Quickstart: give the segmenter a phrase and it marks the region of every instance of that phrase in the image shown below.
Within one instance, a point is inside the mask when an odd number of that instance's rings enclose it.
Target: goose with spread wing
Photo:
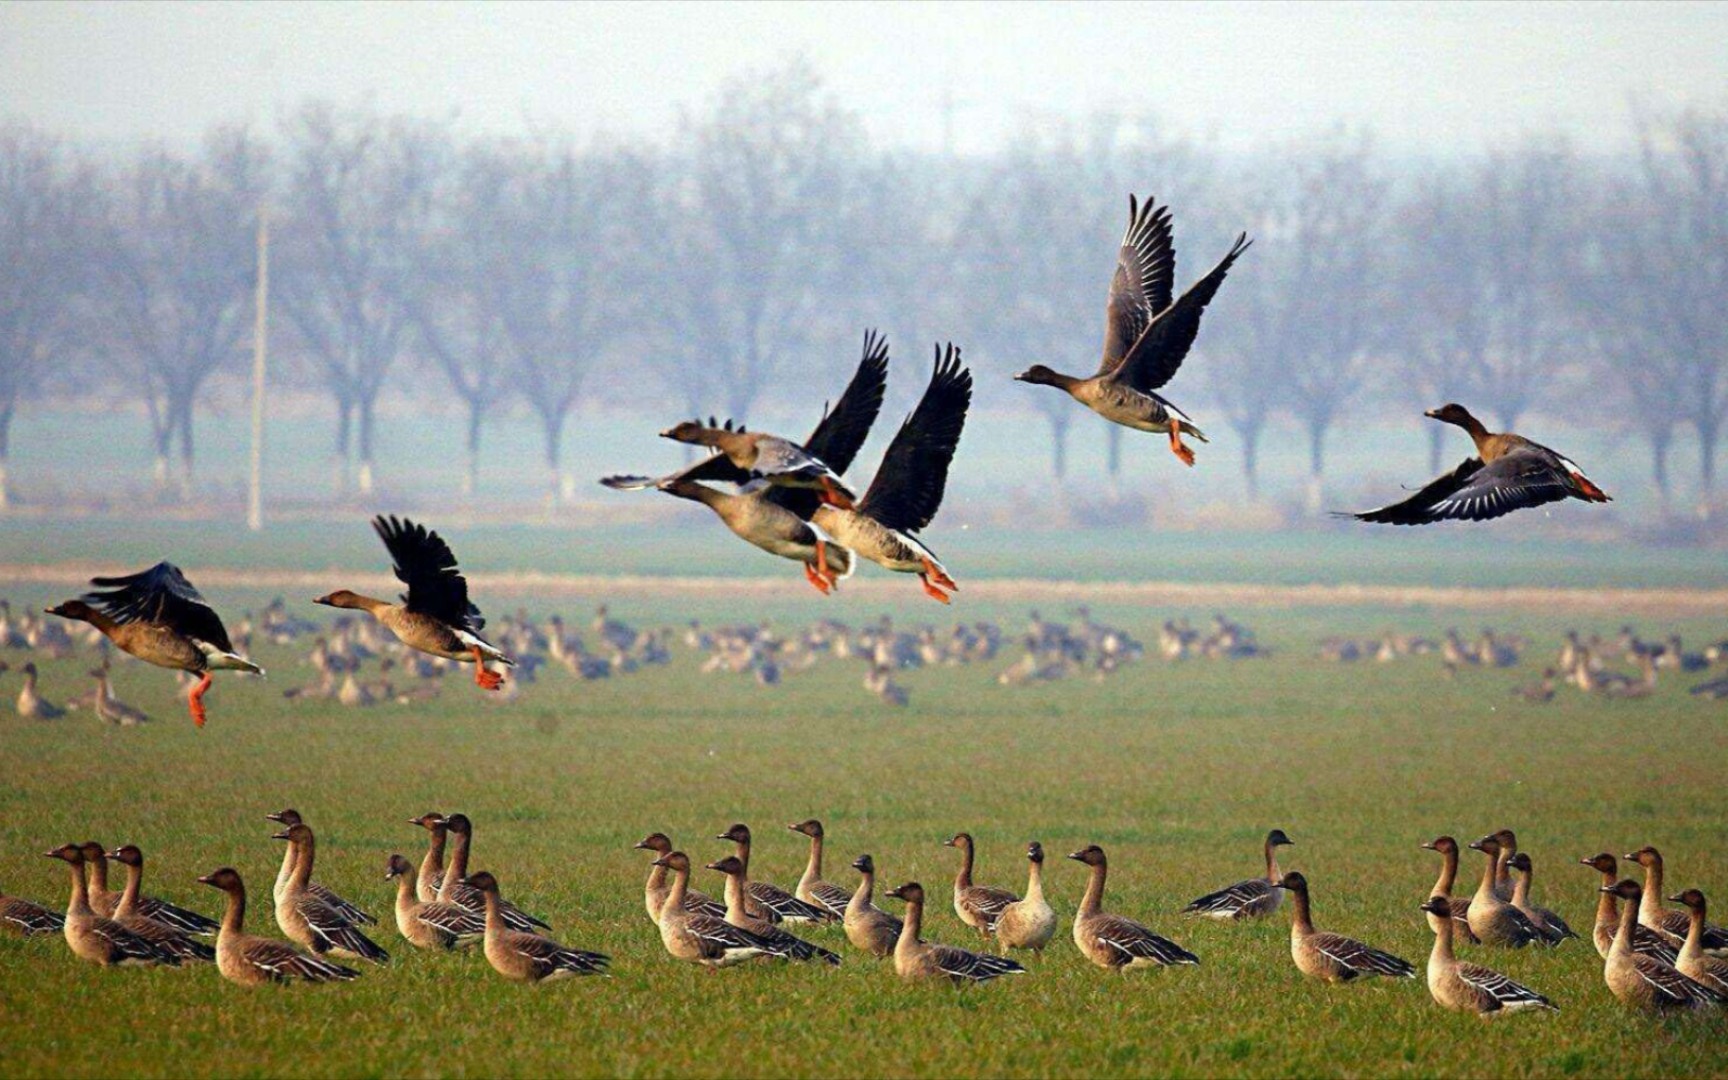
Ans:
[[[90,583],[99,590],[47,609],[46,613],[89,623],[122,650],[153,665],[200,676],[187,698],[189,710],[195,725],[202,728],[208,718],[202,698],[211,685],[214,670],[235,670],[262,675],[264,669],[236,652],[221,619],[178,567],[163,561],[145,571],[126,576],[93,578]]]
[[[1514,433],[1492,433],[1462,405],[1451,403],[1425,413],[1430,418],[1463,428],[1473,439],[1477,454],[1403,501],[1380,508],[1348,515],[1365,522],[1399,525],[1418,525],[1450,520],[1485,521],[1522,509],[1531,508],[1570,498],[1593,503],[1607,503],[1612,499],[1589,479],[1574,462],[1555,451]]]
[[[408,519],[382,515],[374,519],[372,525],[392,557],[395,576],[408,587],[396,604],[340,589],[314,601],[322,605],[367,612],[409,648],[454,661],[475,663],[475,684],[486,690],[499,690],[504,683],[501,675],[486,668],[488,660],[512,666],[515,661],[480,636],[486,620],[469,598],[468,585],[448,544],[434,531]]]
[[[1019,381],[1056,387],[1111,422],[1140,431],[1168,434],[1172,452],[1186,465],[1194,465],[1194,452],[1181,441],[1184,434],[1208,441],[1191,419],[1173,404],[1155,392],[1173,379],[1197,337],[1202,314],[1217,292],[1234,263],[1251,243],[1242,233],[1218,265],[1179,298],[1172,300],[1175,270],[1170,211],[1149,198],[1142,206],[1131,194],[1129,222],[1120,245],[1108,299],[1102,361],[1098,372],[1090,377],[1067,376],[1039,363],[1014,376]]]

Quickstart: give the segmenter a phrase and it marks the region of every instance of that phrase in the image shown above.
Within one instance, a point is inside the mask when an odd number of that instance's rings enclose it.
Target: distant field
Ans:
[[[262,814],[292,803],[320,832],[318,878],[390,921],[383,862],[392,850],[418,857],[423,834],[403,821],[432,807],[476,819],[476,867],[496,871],[509,895],[553,922],[562,941],[612,954],[616,977],[530,989],[502,982],[478,955],[420,955],[383,929],[395,962],[352,985],[243,992],[207,970],[105,972],[72,960],[62,942],[0,940],[0,1075],[792,1075],[1693,1076],[1728,1074],[1723,1018],[1657,1021],[1627,1014],[1609,996],[1588,942],[1541,953],[1471,953],[1552,996],[1564,1011],[1487,1025],[1434,1008],[1420,982],[1327,988],[1300,978],[1289,961],[1286,921],[1227,927],[1187,923],[1175,914],[1189,898],[1255,872],[1264,830],[1279,825],[1298,841],[1286,862],[1312,879],[1318,921],[1421,963],[1431,940],[1417,907],[1438,867],[1418,841],[1514,825],[1537,863],[1539,900],[1587,929],[1596,879],[1576,859],[1653,842],[1668,856],[1670,884],[1728,898],[1722,832],[1728,711],[1685,696],[1685,680],[1665,679],[1654,701],[1614,703],[1567,693],[1547,708],[1514,701],[1506,688],[1533,677],[1566,625],[1612,634],[1619,619],[1365,608],[1247,612],[1274,657],[1234,664],[1145,662],[1102,682],[1080,679],[1014,690],[995,685],[997,665],[907,672],[912,706],[890,712],[860,690],[861,665],[830,660],[772,690],[733,676],[703,675],[682,646],[672,668],[589,685],[555,671],[506,708],[455,682],[430,706],[349,712],[329,703],[289,708],[278,692],[309,677],[291,649],[263,648],[268,682],[223,677],[210,697],[211,726],[195,732],[162,673],[125,665],[118,689],[162,721],[142,730],[0,720],[0,886],[60,904],[65,876],[36,853],[70,838],[143,845],[151,890],[214,912],[214,895],[191,879],[225,862],[241,868],[254,892],[249,927],[274,933],[265,899],[281,853]],[[708,974],[669,960],[642,909],[640,835],[661,828],[705,862],[726,852],[712,835],[738,819],[757,829],[756,876],[790,886],[803,866],[804,842],[782,826],[812,814],[828,824],[830,879],[850,887],[855,854],[874,853],[885,887],[916,877],[932,890],[931,939],[972,944],[947,903],[955,855],[939,842],[960,828],[979,835],[982,880],[1023,887],[1023,842],[1039,838],[1055,856],[1096,841],[1111,853],[1110,907],[1140,917],[1202,956],[1200,968],[1110,977],[1079,958],[1066,927],[1085,880],[1077,865],[1053,858],[1048,874],[1062,935],[1031,975],[968,991],[904,985],[826,930],[812,936],[847,955],[838,971],[764,965]],[[1339,668],[1310,660],[1319,636],[1395,629],[1434,632],[1457,620],[1529,633],[1539,643],[1519,669],[1444,677],[1433,658]],[[612,597],[614,610],[644,622],[753,621],[992,618],[1018,628],[1025,605],[829,602],[778,590],[760,599]],[[501,567],[524,535],[584,566],[594,548],[545,533],[477,530],[460,549]],[[112,538],[134,562],[165,537],[212,564],[245,557],[190,532]],[[1210,611],[1099,605],[1094,613],[1150,638],[1162,617]],[[331,537],[330,563],[370,565],[374,554],[361,529]],[[1698,644],[1724,636],[1721,621],[1639,621],[1650,634],[1676,629]],[[45,665],[55,697],[81,686],[85,657]],[[18,604],[39,604],[53,589],[0,585]],[[221,598],[236,609],[265,598],[239,589]],[[1213,565],[1196,546],[1188,557],[1199,575]]]

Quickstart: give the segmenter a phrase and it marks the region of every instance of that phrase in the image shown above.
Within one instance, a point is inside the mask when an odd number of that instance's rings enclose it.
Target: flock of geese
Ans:
[[[1046,894],[1043,846],[1026,845],[1027,883],[1023,893],[979,883],[974,836],[962,831],[942,842],[959,853],[951,900],[954,912],[984,948],[933,943],[925,937],[927,889],[907,881],[884,894],[905,904],[903,917],[876,906],[877,864],[868,852],[851,861],[858,881],[849,889],[824,878],[825,829],[815,818],[787,826],[810,841],[805,870],[791,890],[751,877],[752,832],[741,822],[716,835],[733,851],[703,865],[724,879],[719,900],[692,888],[693,860],[660,831],[634,845],[651,856],[644,892],[645,908],[670,958],[719,970],[759,959],[841,965],[844,957],[815,938],[836,926],[850,947],[871,958],[890,959],[900,978],[974,984],[1029,971],[1011,951],[1039,956],[1056,940],[1062,919]],[[272,889],[273,917],[286,941],[246,933],[247,889],[239,871],[225,865],[197,879],[226,895],[220,921],[142,892],[145,856],[135,844],[108,851],[98,842],[66,843],[44,854],[68,865],[71,895],[64,915],[24,899],[0,895],[0,927],[23,936],[60,933],[76,958],[105,966],[171,966],[212,961],[222,976],[241,985],[351,980],[361,973],[339,961],[389,964],[389,953],[373,940],[377,918],[315,880],[316,838],[301,814],[288,808],[268,815],[286,849]],[[478,945],[492,968],[510,981],[541,982],[608,973],[608,955],[559,944],[546,922],[503,898],[496,873],[469,869],[474,824],[464,814],[425,813],[407,822],[428,832],[427,848],[417,865],[398,852],[384,860],[384,879],[394,884],[393,918],[401,938],[417,949],[444,951]],[[1492,948],[1559,947],[1580,936],[1557,914],[1530,901],[1534,863],[1507,828],[1468,844],[1484,857],[1479,885],[1469,897],[1454,895],[1462,848],[1450,835],[1420,845],[1441,857],[1439,877],[1420,905],[1435,938],[1425,971],[1431,997],[1442,1006],[1485,1016],[1556,1007],[1548,997],[1482,964],[1459,960],[1460,944]],[[1666,909],[1663,856],[1648,845],[1623,857],[1640,865],[1644,880],[1620,879],[1617,858],[1604,852],[1579,861],[1601,875],[1591,939],[1604,962],[1604,982],[1618,1001],[1651,1012],[1728,1006],[1728,930],[1709,924],[1704,893],[1688,888],[1667,898],[1686,910]],[[1355,938],[1316,927],[1311,885],[1301,872],[1280,872],[1277,850],[1294,842],[1276,828],[1264,839],[1264,872],[1196,899],[1181,914],[1229,922],[1270,917],[1289,899],[1292,961],[1301,974],[1333,985],[1373,977],[1415,978],[1414,964]],[[1108,855],[1094,843],[1067,856],[1087,867],[1087,884],[1069,921],[1074,945],[1087,961],[1109,971],[1197,965],[1200,957],[1142,922],[1105,907]],[[126,867],[124,888],[110,889],[108,860]]]

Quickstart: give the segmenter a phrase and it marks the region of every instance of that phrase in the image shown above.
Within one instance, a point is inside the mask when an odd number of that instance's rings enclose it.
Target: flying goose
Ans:
[[[1266,837],[1264,848],[1265,876],[1241,881],[1197,899],[1184,908],[1183,913],[1223,920],[1235,920],[1266,916],[1277,910],[1283,898],[1283,892],[1279,884],[1282,877],[1276,862],[1276,847],[1294,844],[1281,829],[1273,829]]]
[[[878,958],[892,955],[904,925],[901,919],[877,907],[873,902],[875,869],[872,857],[864,853],[851,864],[860,874],[859,884],[849,900],[843,920],[843,927],[849,941],[856,947]]]
[[[1304,974],[1328,983],[1348,982],[1363,976],[1414,978],[1417,972],[1407,961],[1353,939],[1334,933],[1317,931],[1312,923],[1309,887],[1305,877],[1297,872],[1289,872],[1282,879],[1282,887],[1291,893],[1293,909],[1292,916],[1291,951],[1296,967]]]
[[[663,945],[673,958],[714,968],[730,966],[758,956],[784,956],[784,947],[768,941],[721,918],[688,909],[685,903],[690,867],[689,859],[684,853],[675,851],[663,856],[655,862],[670,872],[672,883],[658,921]]]
[[[1459,962],[1454,955],[1453,938],[1459,924],[1445,895],[1432,895],[1419,907],[1429,915],[1429,922],[1435,933],[1435,942],[1427,966],[1427,984],[1433,999],[1442,1006],[1462,1011],[1471,1011],[1486,1017],[1533,1008],[1541,1008],[1558,1011],[1549,999],[1498,972],[1476,964]]]
[[[472,823],[465,814],[456,813],[443,820],[451,839],[449,859],[437,897],[437,902],[452,903],[480,913],[484,913],[486,901],[484,896],[464,880],[467,875],[472,839]],[[498,908],[507,928],[531,934],[537,929],[550,930],[549,924],[523,911],[511,902],[500,898]]]
[[[1198,964],[1200,958],[1128,917],[1105,912],[1102,907],[1107,873],[1107,858],[1102,848],[1095,844],[1070,854],[1068,858],[1084,863],[1090,868],[1088,886],[1073,921],[1073,936],[1082,954],[1098,966],[1125,972],[1135,967]]]
[[[1430,899],[1437,897],[1448,900],[1450,915],[1455,924],[1455,935],[1472,944],[1480,943],[1469,927],[1467,917],[1469,898],[1453,898],[1451,894],[1455,884],[1459,863],[1459,846],[1452,836],[1442,836],[1421,845],[1424,849],[1436,851],[1442,856],[1442,870],[1430,893]],[[1428,918],[1429,926],[1438,934],[1437,917],[1430,912]]]
[[[1707,954],[1702,947],[1706,926],[1707,902],[1703,893],[1696,889],[1689,889],[1668,899],[1687,908],[1690,921],[1688,933],[1676,959],[1675,967],[1683,974],[1697,982],[1721,994],[1728,995],[1728,959]]]
[[[1612,892],[1626,903],[1605,963],[1604,979],[1612,993],[1623,1003],[1651,1011],[1714,1008],[1728,1004],[1728,996],[1690,978],[1674,967],[1647,954],[1634,951],[1631,944],[1632,930],[1638,923],[1638,911],[1643,891],[1636,881],[1625,879],[1613,885],[1602,885],[1603,892]]]
[[[716,839],[732,841],[735,847],[734,853],[741,862],[747,913],[753,917],[766,919],[771,922],[831,922],[836,920],[830,910],[806,903],[787,891],[769,883],[754,880],[749,877],[750,854],[753,834],[743,823],[735,823],[726,831],[717,835]]]
[[[776,948],[776,954],[785,958],[807,961],[819,959],[833,965],[839,965],[842,959],[836,954],[797,937],[766,919],[751,915],[747,912],[744,888],[745,868],[742,861],[735,854],[708,864],[706,868],[725,875],[726,921],[732,925],[748,931]]]
[[[1495,886],[1500,843],[1494,836],[1486,836],[1468,845],[1471,849],[1481,851],[1486,859],[1481,883],[1469,903],[1467,918],[1470,928],[1481,943],[1488,945],[1522,947],[1532,943],[1547,943],[1542,933],[1525,914],[1501,898]]]
[[[1478,454],[1399,503],[1350,515],[1361,521],[1399,525],[1417,525],[1449,520],[1484,521],[1523,509],[1571,498],[1599,504],[1611,501],[1571,460],[1518,434],[1492,433],[1462,406],[1454,403],[1427,412],[1425,416],[1463,428],[1473,439]]]
[[[201,914],[154,897],[135,896],[133,911],[138,914],[186,933],[204,935],[214,934],[220,924]],[[112,918],[124,894],[107,888],[107,848],[94,840],[85,842],[80,846],[90,878],[90,902],[96,914]]]
[[[503,676],[486,668],[487,661],[513,665],[515,661],[479,635],[486,622],[469,598],[468,585],[449,546],[438,534],[410,520],[380,515],[371,524],[391,555],[395,576],[408,588],[396,604],[341,589],[318,598],[315,604],[362,611],[373,617],[405,645],[418,651],[458,662],[474,662],[476,685],[489,691],[502,688]]]
[[[921,939],[922,917],[925,904],[925,891],[918,882],[909,882],[890,891],[887,895],[903,900],[907,905],[907,914],[893,952],[896,974],[909,981],[942,976],[955,984],[982,983],[1004,975],[1025,974],[1025,968],[1014,960],[993,955],[977,953],[951,946],[927,943]]]
[[[955,879],[953,894],[953,906],[961,921],[986,937],[993,935],[997,918],[1007,906],[1019,901],[1021,897],[1007,890],[973,884],[975,849],[973,837],[968,833],[962,832],[942,842],[947,846],[958,848],[962,858]]]
[[[376,925],[376,918],[319,883],[309,881],[306,885],[306,893],[332,906],[346,919],[356,925]],[[279,898],[293,872],[296,848],[291,844],[286,847],[285,855],[273,888],[273,899]],[[303,823],[303,817],[295,810],[291,808],[265,815],[266,819],[288,827]]]
[[[294,868],[274,904],[277,924],[287,937],[318,955],[330,954],[382,964],[389,961],[388,953],[371,940],[335,907],[312,894],[308,888],[315,861],[316,842],[311,827],[299,822],[276,834],[271,838],[288,842],[293,849]]]
[[[93,578],[90,583],[99,590],[46,609],[46,613],[90,624],[122,650],[153,665],[199,676],[187,700],[194,725],[202,727],[208,718],[202,698],[211,685],[213,670],[237,670],[263,676],[264,669],[236,652],[218,615],[176,566],[163,561],[148,570],[126,576]]]
[[[260,986],[268,983],[345,981],[359,978],[359,972],[316,956],[300,952],[288,943],[244,934],[246,895],[242,877],[233,868],[223,867],[196,880],[225,892],[227,901],[216,940],[216,963],[218,971],[230,981],[245,986]]]
[[[1654,931],[1672,946],[1679,948],[1690,932],[1691,920],[1688,913],[1664,910],[1661,903],[1664,871],[1662,857],[1655,847],[1646,846],[1624,857],[1644,866],[1645,876],[1638,920],[1644,926]],[[1728,956],[1728,930],[1707,924],[1702,928],[1701,947],[1706,954]]]
[[[1618,900],[1613,888],[1618,879],[1618,865],[1614,855],[1604,852],[1589,858],[1580,859],[1580,863],[1596,870],[1602,875],[1602,885],[1607,887],[1597,890],[1598,903],[1593,925],[1592,940],[1599,954],[1606,959],[1619,925]],[[1677,950],[1656,932],[1640,924],[1635,924],[1632,930],[1631,945],[1634,951],[1652,956],[1673,967],[1677,959]]]
[[[74,956],[104,966],[177,966],[182,962],[176,954],[126,928],[115,920],[96,914],[90,906],[84,871],[85,856],[81,845],[66,844],[43,854],[47,857],[60,859],[68,864],[71,880],[70,898],[62,927],[63,935]]]
[[[135,845],[127,844],[106,854],[127,868],[127,882],[115,907],[112,918],[123,927],[182,960],[213,961],[216,955],[212,946],[197,940],[188,932],[140,913],[140,892],[144,862],[141,850]]]
[[[1028,844],[1028,884],[1025,897],[1006,906],[997,917],[994,929],[996,940],[1002,947],[1029,949],[1039,955],[1055,934],[1057,923],[1056,913],[1045,897],[1042,877],[1044,853],[1041,843],[1034,841]]]
[[[1141,431],[1168,433],[1172,452],[1188,466],[1194,463],[1193,451],[1181,442],[1183,433],[1208,441],[1189,417],[1157,393],[1175,375],[1197,337],[1202,313],[1216,294],[1232,265],[1251,243],[1242,233],[1218,265],[1172,303],[1175,265],[1169,210],[1149,198],[1142,207],[1131,194],[1129,222],[1122,240],[1108,298],[1102,360],[1098,372],[1089,378],[1063,375],[1039,363],[1014,376],[1017,381],[1058,387],[1108,421]]]
[[[392,854],[387,861],[385,879],[396,881],[397,894],[394,906],[397,927],[403,938],[416,947],[427,949],[451,949],[460,945],[471,944],[483,937],[485,930],[485,915],[460,906],[420,900],[415,893],[414,866],[401,854]]]
[[[670,892],[667,867],[659,860],[674,850],[674,845],[665,834],[657,832],[650,834],[633,847],[654,853],[655,859],[651,864],[645,888],[645,905],[651,920],[658,926],[661,916],[661,911]],[[724,920],[726,913],[726,906],[699,892],[686,888],[683,902],[686,910]]]
[[[1549,943],[1557,945],[1569,937],[1574,938],[1579,937],[1560,916],[1551,910],[1530,904],[1528,896],[1533,879],[1533,864],[1528,854],[1521,852],[1513,857],[1510,864],[1515,876],[1511,903],[1531,921]]]
[[[822,880],[825,831],[820,821],[813,818],[787,826],[791,830],[810,837],[810,852],[805,870],[794,890],[795,897],[809,905],[827,910],[835,919],[843,919],[852,896],[846,890]]]
[[[499,974],[514,981],[549,982],[581,975],[604,975],[611,959],[604,954],[565,947],[553,939],[538,934],[510,929],[503,918],[497,880],[490,872],[479,871],[465,879],[465,884],[483,895],[485,915],[483,952],[488,962]]]

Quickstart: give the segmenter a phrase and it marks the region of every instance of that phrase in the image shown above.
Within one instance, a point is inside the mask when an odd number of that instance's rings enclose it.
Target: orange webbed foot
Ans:
[[[193,687],[188,696],[189,711],[196,727],[203,728],[207,720],[207,714],[202,700],[203,694],[210,688],[213,679],[209,672],[203,672],[199,682]]]
[[[823,477],[821,483],[822,501],[843,510],[853,510],[855,506],[854,500],[844,492],[838,489],[829,478]]]
[[[485,666],[485,659],[478,648],[471,651],[476,665],[475,674],[475,684],[484,690],[495,691],[500,689],[504,681],[502,675],[488,670]]]
[[[920,574],[920,580],[925,594],[946,605],[952,602],[950,596],[934,585],[928,576]]]
[[[832,587],[829,581],[810,563],[803,563],[805,575],[812,586],[824,595],[828,595]]]
[[[1193,467],[1196,459],[1193,450],[1181,442],[1180,433],[1180,428],[1173,426],[1170,439],[1172,452],[1187,466]]]
[[[952,591],[958,591],[958,585],[944,570],[928,559],[922,559],[924,569],[923,574],[927,580],[944,589]]]

